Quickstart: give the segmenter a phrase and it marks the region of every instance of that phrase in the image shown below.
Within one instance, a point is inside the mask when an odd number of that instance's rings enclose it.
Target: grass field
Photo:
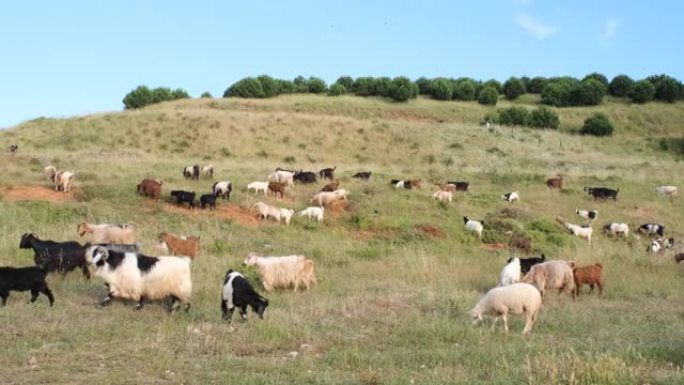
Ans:
[[[104,310],[95,306],[107,291],[98,277],[87,283],[78,272],[47,278],[57,300],[50,309],[44,296],[30,306],[27,293],[15,293],[1,310],[0,383],[11,384],[469,384],[684,384],[684,265],[675,265],[672,250],[662,255],[646,254],[646,239],[614,240],[600,234],[599,226],[612,220],[633,225],[654,221],[665,225],[667,236],[684,239],[684,199],[666,200],[652,190],[661,183],[682,186],[684,171],[683,137],[684,103],[632,105],[613,99],[598,107],[560,109],[561,130],[545,131],[506,127],[488,130],[479,123],[488,110],[474,103],[443,103],[420,98],[405,105],[355,97],[336,98],[298,95],[265,100],[205,99],[166,103],[139,110],[61,119],[40,118],[0,133],[3,144],[19,143],[18,155],[2,155],[0,265],[32,265],[33,251],[18,249],[21,234],[34,231],[42,239],[86,241],[75,234],[78,222],[135,223],[139,228],[144,253],[150,253],[160,231],[201,236],[201,255],[192,265],[194,289],[191,311],[167,315],[159,303],[148,304],[141,312],[120,300]],[[505,246],[507,229],[526,233],[533,241],[534,254],[543,253],[550,259],[576,260],[579,265],[600,262],[605,267],[607,287],[603,298],[583,295],[576,301],[550,292],[531,335],[522,337],[523,317],[512,317],[508,336],[500,328],[472,327],[466,313],[486,290],[496,285],[501,268],[511,253]],[[259,224],[247,208],[258,199],[244,189],[247,183],[260,180],[277,167],[311,170],[337,165],[336,175],[351,195],[347,208],[328,215],[322,225],[296,218],[289,227],[273,223]],[[232,326],[220,321],[219,295],[225,270],[237,268],[258,284],[256,273],[239,265],[250,250],[265,255],[304,254],[315,261],[319,285],[304,294],[281,291],[265,294],[271,303],[262,322],[251,312],[243,325],[235,315]],[[194,163],[215,165],[215,180],[231,180],[236,188],[229,203],[221,202],[217,212],[180,210],[166,201],[170,189],[185,189],[208,193],[213,180],[187,181],[181,175],[183,166]],[[568,234],[554,221],[559,216],[578,224],[575,208],[599,209],[592,246]],[[603,139],[573,135],[587,116],[598,110],[606,112],[617,127],[614,137]],[[77,172],[75,190],[69,195],[50,191],[41,171],[48,164]],[[452,204],[437,203],[429,197],[436,190],[431,181],[469,179],[472,191],[458,195]],[[266,198],[269,203],[301,210],[323,183],[310,186],[297,185],[281,200]],[[162,201],[156,203],[135,194],[135,185],[146,176],[164,180]],[[595,202],[581,190],[588,185],[621,188],[618,202]],[[485,220],[485,244],[463,230],[462,215]],[[423,190],[396,190],[388,185],[391,178],[423,178]],[[562,172],[567,187],[561,192],[546,190],[545,179]],[[522,202],[511,206],[499,198],[501,193],[519,190]],[[370,181],[354,180],[352,173],[373,170]]]

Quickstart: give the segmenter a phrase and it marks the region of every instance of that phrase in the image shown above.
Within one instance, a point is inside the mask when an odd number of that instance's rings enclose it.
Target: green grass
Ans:
[[[294,96],[264,100],[206,99],[166,103],[139,110],[64,119],[38,119],[0,133],[6,143],[19,143],[19,154],[5,155],[0,167],[7,177],[0,188],[23,185],[48,186],[41,169],[48,164],[76,171],[79,199],[67,202],[11,201],[0,192],[0,265],[31,265],[33,252],[17,249],[21,234],[31,231],[51,240],[80,240],[75,227],[82,221],[138,224],[144,252],[150,253],[160,231],[201,236],[201,255],[193,264],[193,302],[190,312],[168,315],[154,302],[138,313],[120,301],[105,309],[95,307],[106,291],[99,277],[87,284],[78,272],[47,278],[57,300],[50,309],[44,297],[29,306],[27,293],[13,293],[6,307],[0,309],[3,347],[0,357],[3,384],[225,384],[325,383],[330,384],[678,384],[684,382],[684,266],[675,265],[670,252],[660,257],[645,254],[645,239],[612,240],[600,235],[599,226],[610,221],[664,223],[669,235],[682,240],[684,201],[659,198],[652,189],[657,184],[680,184],[684,166],[679,148],[684,103],[633,105],[611,100],[598,107],[560,109],[561,131],[541,131],[506,127],[489,131],[478,124],[488,109],[473,103],[448,103],[422,99],[399,105],[375,98]],[[164,179],[163,196],[178,188],[209,192],[212,180],[186,181],[180,171],[189,163],[214,164],[216,180],[230,179],[236,188],[228,205],[246,208],[258,198],[244,190],[247,183],[262,179],[277,166],[315,171],[334,165],[342,186],[351,192],[349,211],[327,216],[322,225],[295,218],[289,227],[270,223],[256,228],[208,211],[190,215],[134,195],[135,185],[144,177]],[[510,334],[471,326],[466,314],[483,292],[495,285],[509,251],[483,249],[479,240],[463,231],[462,215],[499,220],[485,230],[492,240],[503,240],[503,230],[513,227],[531,237],[533,249],[552,259],[576,260],[580,265],[599,262],[605,267],[607,287],[603,298],[582,296],[575,302],[551,292],[545,300],[539,320],[529,338],[521,335],[524,319],[512,317]],[[248,323],[229,326],[220,320],[219,290],[227,268],[241,269],[256,284],[256,273],[239,265],[249,251],[272,255],[303,253],[315,260],[319,285],[307,293],[268,292],[270,305],[262,322],[250,312]],[[575,208],[600,210],[592,246],[565,233],[555,220],[558,215],[576,223]],[[617,125],[614,137],[598,139],[570,134],[595,110],[605,111]],[[457,194],[450,206],[432,201],[433,181],[469,179],[472,192]],[[289,189],[285,200],[265,199],[282,207],[303,209],[320,184]],[[594,202],[581,190],[586,184],[620,187],[618,202]],[[423,190],[397,190],[389,186],[389,178],[423,178]],[[504,218],[500,211],[512,207],[498,197],[512,190],[520,191],[522,201]],[[543,181],[559,172],[565,176],[565,191],[547,191]],[[422,224],[437,226],[446,236],[435,239],[415,229]],[[373,170],[370,181],[357,181],[350,176],[360,170]],[[658,139],[668,137],[666,149]]]

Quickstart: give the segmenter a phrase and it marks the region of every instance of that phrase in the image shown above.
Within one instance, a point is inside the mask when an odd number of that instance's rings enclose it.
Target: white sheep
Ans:
[[[629,234],[629,228],[628,224],[624,223],[609,223],[605,225],[604,224],[603,229],[604,233],[613,235],[618,236],[622,236],[627,238]]]
[[[281,220],[282,218],[286,225],[289,225],[292,217],[294,213],[294,209],[280,208],[280,214]]]
[[[660,194],[669,198],[673,198],[677,196],[678,194],[678,189],[676,186],[668,185],[662,185],[664,186],[659,186],[655,187],[655,191]]]
[[[518,191],[514,191],[514,192],[507,193],[501,196],[502,199],[505,200],[510,203],[517,201],[519,201],[519,193]]]
[[[249,190],[253,190],[255,195],[260,191],[262,191],[265,197],[267,195],[268,189],[268,182],[260,182],[256,181],[247,185],[247,189]]]
[[[478,237],[482,239],[483,226],[483,222],[474,220],[471,219],[464,215],[463,219],[465,226],[465,230],[477,233]]]
[[[504,286],[519,282],[521,277],[521,266],[520,259],[516,257],[511,257],[513,258],[509,258],[507,265],[505,265],[500,274],[499,286]]]
[[[576,263],[565,261],[550,261],[538,264],[531,267],[530,271],[526,274],[522,281],[525,283],[534,284],[543,295],[547,289],[558,289],[560,294],[563,290],[569,291],[574,301],[575,297],[575,287],[573,269]]]
[[[208,164],[208,165],[203,166],[201,170],[201,174],[206,177],[210,177],[209,178],[213,177],[214,167],[212,164]]]
[[[432,195],[433,199],[445,202],[452,202],[453,192],[454,191],[449,191],[439,190]]]
[[[333,192],[337,197],[339,199],[344,200],[346,201],[349,193],[346,189],[342,188],[341,188],[333,191]]]
[[[522,334],[526,334],[530,332],[538,316],[542,301],[540,293],[534,286],[526,283],[515,283],[510,285],[494,288],[490,290],[482,297],[474,308],[470,311],[470,315],[473,320],[473,325],[483,320],[483,315],[490,315],[494,317],[492,328],[493,329],[499,317],[503,318],[505,331],[508,332],[507,318],[508,314],[526,314],[526,323]]]
[[[295,292],[301,287],[305,287],[308,290],[311,286],[316,284],[315,269],[313,261],[307,259],[302,255],[278,256],[259,256],[254,253],[250,253],[244,261],[244,265],[249,266],[256,266],[259,272],[261,282],[264,287],[265,291],[269,292],[276,288],[286,288],[293,287]]]
[[[190,270],[191,259],[187,257],[174,257],[170,256],[150,257],[135,253],[119,253],[100,246],[91,246],[86,249],[85,257],[87,262],[94,267],[96,275],[104,279],[109,289],[108,294],[100,304],[105,306],[110,304],[113,298],[131,299],[137,302],[137,309],[143,308],[143,300],[161,300],[171,297],[171,304],[168,310],[172,310],[175,302],[180,301],[189,310],[192,285]]]
[[[279,222],[281,218],[281,212],[279,208],[269,205],[260,201],[258,201],[251,206],[252,208],[256,207],[260,218],[267,219],[271,217]]]
[[[330,203],[339,199],[340,198],[338,194],[334,192],[317,192],[309,202],[311,203],[315,203],[319,206],[326,206],[330,204]]]
[[[68,171],[58,171],[53,175],[53,180],[55,187],[55,191],[59,191],[60,189],[65,192],[65,193],[69,191],[69,188],[75,176],[74,172]]]
[[[100,244],[108,243],[117,244],[135,244],[137,240],[136,228],[132,225],[92,224],[85,222],[81,222],[76,229],[79,236],[89,235],[90,242]]]
[[[277,169],[274,173],[268,175],[267,180],[281,183],[285,183],[289,186],[294,186],[294,176],[295,172]]]
[[[44,168],[44,173],[43,171],[44,176],[47,180],[54,181],[54,176],[57,172],[57,170],[54,166],[50,165],[49,165]]]
[[[318,222],[322,222],[324,217],[324,209],[323,207],[319,207],[311,206],[299,212],[299,216],[307,216],[310,220],[313,218],[317,219]]]

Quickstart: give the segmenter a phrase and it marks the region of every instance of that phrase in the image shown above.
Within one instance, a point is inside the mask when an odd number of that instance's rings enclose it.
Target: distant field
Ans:
[[[19,143],[19,153],[3,155],[0,189],[0,265],[32,265],[33,252],[17,248],[22,233],[33,232],[46,239],[86,241],[75,234],[78,222],[135,223],[139,228],[144,252],[152,255],[159,231],[201,236],[201,255],[193,264],[193,300],[190,312],[168,315],[154,302],[137,313],[130,303],[115,302],[109,309],[95,306],[107,292],[99,277],[85,283],[79,272],[47,278],[57,300],[51,309],[44,297],[29,306],[27,293],[14,293],[0,313],[3,347],[0,357],[1,383],[14,384],[455,384],[684,384],[684,264],[675,265],[672,250],[658,256],[645,253],[647,239],[614,240],[602,235],[599,227],[607,222],[662,223],[668,236],[684,240],[684,198],[669,200],[654,194],[655,185],[674,184],[684,189],[683,131],[684,103],[634,105],[611,99],[599,107],[558,109],[562,129],[549,131],[504,127],[488,130],[480,124],[488,109],[475,103],[438,102],[421,98],[403,105],[373,98],[296,95],[265,100],[203,99],[161,104],[138,110],[61,119],[37,119],[0,133],[3,143]],[[608,281],[604,298],[581,296],[576,302],[552,292],[545,298],[540,317],[530,336],[522,337],[523,317],[511,317],[508,337],[501,328],[472,327],[466,313],[486,290],[494,286],[510,252],[506,244],[508,229],[531,237],[535,256],[542,252],[550,259],[576,260],[579,265],[601,262]],[[327,214],[323,225],[296,218],[290,226],[256,222],[249,205],[262,198],[245,191],[248,183],[262,180],[277,167],[316,171],[333,165],[342,186],[351,192],[348,207]],[[240,265],[250,250],[265,255],[305,254],[315,261],[319,285],[304,294],[285,291],[264,294],[271,301],[263,322],[250,312],[244,325],[234,316],[232,327],[221,321],[218,296],[226,269],[240,269],[258,286],[258,274]],[[236,188],[229,203],[221,202],[216,212],[180,209],[167,202],[169,190],[184,189],[207,193],[216,180],[231,180]],[[599,209],[592,246],[566,233],[555,221],[558,216],[579,224],[575,208]],[[595,110],[607,113],[617,128],[614,137],[601,139],[571,134]],[[48,163],[77,173],[75,188],[69,195],[53,192],[41,172]],[[451,205],[432,201],[433,181],[470,180],[471,192],[458,194]],[[300,211],[322,184],[294,186],[281,201],[268,196],[264,201]],[[163,199],[158,204],[135,194],[135,185],[146,176],[163,180]],[[194,163],[215,165],[215,180],[188,181],[181,176],[182,167]],[[582,191],[584,185],[620,188],[618,202],[595,202]],[[485,244],[463,230],[462,215],[485,220]],[[391,178],[422,178],[423,190],[396,190],[388,184]],[[562,191],[548,191],[543,181],[561,173],[567,187]],[[519,190],[522,202],[511,205],[500,199],[501,193]],[[352,179],[353,172],[372,170],[370,181]]]

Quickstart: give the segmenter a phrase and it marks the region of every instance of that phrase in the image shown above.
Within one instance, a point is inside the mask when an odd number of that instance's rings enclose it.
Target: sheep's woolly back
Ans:
[[[261,281],[266,291],[270,291],[276,288],[287,288],[294,287],[295,291],[302,286],[308,289],[311,286],[316,284],[315,270],[313,261],[308,260],[302,255],[297,255],[278,257],[262,257],[251,254],[245,261],[245,265],[256,265],[260,275]]]
[[[506,286],[493,288],[484,295],[470,313],[474,317],[481,317],[485,315],[490,315],[497,316],[504,312],[514,314],[519,314],[525,312],[536,313],[541,306],[541,296],[539,291],[532,285],[525,283],[516,283]]]
[[[535,285],[539,291],[543,293],[546,289],[560,289],[571,290],[574,294],[574,278],[573,274],[574,262],[560,261],[550,261],[534,265],[523,279],[523,282]]]

